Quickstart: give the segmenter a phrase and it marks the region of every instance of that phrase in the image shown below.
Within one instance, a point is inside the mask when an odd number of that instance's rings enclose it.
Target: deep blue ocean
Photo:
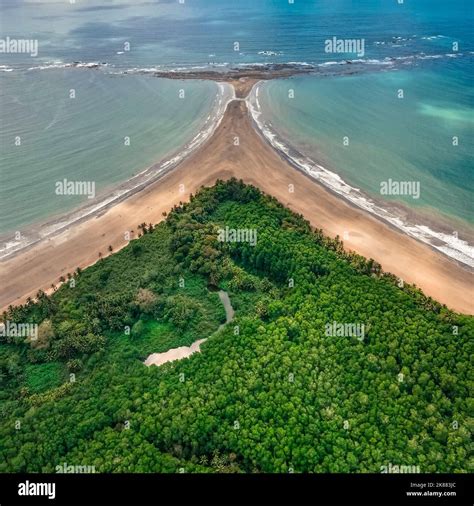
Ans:
[[[424,52],[431,54],[450,51],[452,41],[459,41],[459,50],[465,53],[474,50],[473,27],[473,2],[469,0],[406,0],[401,5],[395,0],[298,0],[291,4],[288,0],[202,0],[120,1],[76,0],[72,3],[55,1],[25,2],[21,0],[3,0],[1,5],[2,33],[11,37],[38,39],[40,50],[34,61],[101,61],[124,68],[155,66],[187,66],[231,63],[292,62],[323,62],[328,60],[324,40],[334,36],[342,38],[364,38],[366,42],[366,57],[379,59],[388,56],[403,56]],[[20,62],[28,65],[33,59],[20,55],[2,55],[2,60],[13,65]],[[263,55],[261,51],[269,51],[277,54]]]

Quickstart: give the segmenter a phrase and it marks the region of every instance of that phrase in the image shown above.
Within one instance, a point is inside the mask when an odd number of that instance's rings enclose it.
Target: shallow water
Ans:
[[[68,69],[5,76],[0,74],[0,107],[2,114],[0,129],[2,180],[0,204],[0,233],[17,230],[36,222],[40,222],[87,202],[90,192],[86,195],[58,195],[56,185],[65,179],[69,181],[86,181],[94,183],[96,195],[105,193],[119,183],[178,151],[202,129],[213,108],[217,92],[216,83],[194,81],[180,82],[141,76],[116,77],[92,70]],[[72,89],[76,98],[70,98]]]
[[[392,195],[384,201],[400,203],[424,217],[420,224],[439,222],[444,232],[464,237],[473,224],[472,135],[473,93],[468,89],[473,74],[474,38],[472,34],[474,11],[471,0],[420,0],[402,3],[371,0],[309,1],[251,0],[196,0],[134,3],[122,0],[106,4],[92,0],[77,3],[46,1],[40,3],[5,0],[0,7],[0,14],[10,37],[38,39],[38,55],[0,54],[0,125],[2,190],[0,232],[19,230],[84,203],[81,197],[52,198],[52,183],[64,177],[88,178],[97,182],[97,192],[103,191],[175,151],[198,132],[209,113],[216,90],[215,85],[195,82],[170,83],[132,74],[172,68],[225,68],[238,65],[294,62],[314,64],[329,77],[304,77],[269,83],[261,102],[274,127],[303,153],[323,161],[330,170],[370,195],[380,197],[379,187],[381,179],[415,179],[421,183],[420,199]],[[326,53],[326,41],[333,37],[364,39],[364,54]],[[100,70],[67,67],[76,62],[102,62]],[[297,93],[291,104],[285,98],[290,81]],[[340,138],[350,132],[350,149],[340,149]],[[177,90],[186,88],[186,101],[177,101]],[[21,150],[11,145],[16,136],[23,137]],[[454,150],[448,141],[457,135],[461,142]],[[133,140],[126,150],[120,143],[127,135]],[[400,87],[406,91],[403,101],[395,97]],[[69,89],[77,90],[77,99],[68,99]]]
[[[416,69],[371,73],[343,77],[327,77],[323,79],[308,76],[266,83],[260,90],[260,101],[264,118],[272,123],[272,127],[303,153],[320,161],[326,167],[341,175],[349,184],[388,201],[398,201],[417,210],[474,223],[472,204],[472,154],[474,150],[474,92],[469,83],[469,76],[474,64],[474,59],[468,61],[450,60]],[[381,195],[381,183],[390,179],[397,181],[419,181],[419,192],[415,191],[408,195]],[[289,89],[294,90],[294,98],[289,98]],[[453,145],[453,137],[458,137],[458,145]],[[398,98],[401,90],[404,98]]]

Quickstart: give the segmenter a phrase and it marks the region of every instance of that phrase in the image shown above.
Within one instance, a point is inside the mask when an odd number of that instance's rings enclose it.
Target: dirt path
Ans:
[[[159,366],[165,363],[183,359],[183,358],[187,358],[197,352],[200,352],[200,345],[205,342],[207,338],[195,341],[190,347],[180,347],[168,350],[167,352],[159,353],[155,353],[148,356],[144,363],[147,366],[155,365]],[[224,307],[226,314],[226,322],[220,325],[216,333],[220,331],[224,326],[232,321],[235,313],[232,307],[230,299],[227,292],[221,290],[218,293],[220,300]]]

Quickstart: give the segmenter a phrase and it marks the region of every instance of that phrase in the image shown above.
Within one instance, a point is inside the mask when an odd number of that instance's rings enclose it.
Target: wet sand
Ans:
[[[169,211],[174,205],[185,201],[202,186],[212,186],[217,179],[239,178],[273,196],[290,209],[305,216],[314,227],[321,228],[330,237],[348,237],[344,241],[345,247],[379,262],[385,271],[391,272],[408,283],[414,283],[426,293],[455,311],[474,314],[473,273],[424,244],[413,239],[365,212],[349,204],[291,166],[261,138],[254,128],[244,100],[234,100],[229,105],[221,123],[211,138],[177,167],[159,180],[98,216],[72,227],[68,230],[0,263],[0,306],[3,310],[10,304],[23,303],[28,296],[34,296],[39,289],[47,290],[63,276],[79,267],[83,268],[96,262],[100,254],[107,257],[109,244],[116,251],[126,245],[125,232],[133,230],[136,237],[138,223],[157,223],[164,219],[162,213]],[[230,82],[235,85],[237,98],[245,96],[256,81],[246,77]],[[239,145],[235,146],[235,137],[239,137]]]

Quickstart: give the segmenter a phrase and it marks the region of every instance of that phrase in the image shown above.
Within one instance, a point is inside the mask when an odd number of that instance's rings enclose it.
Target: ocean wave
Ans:
[[[345,60],[340,60],[342,61],[329,61],[318,64],[319,67],[322,67],[336,65],[346,64],[349,63]]]
[[[291,61],[286,64],[291,65],[292,65],[304,67],[312,67],[315,65],[304,61],[303,62],[299,62],[301,61],[296,62]]]
[[[436,35],[422,36],[420,37],[415,34],[415,35],[403,37],[399,36],[392,37],[388,39],[378,41],[374,41],[373,44],[377,46],[402,47],[408,46],[410,44],[419,40],[426,40],[430,41],[433,40],[449,38],[449,37],[442,35]]]
[[[406,46],[417,38],[417,37],[418,36],[414,35],[412,36],[404,37],[400,36],[390,37],[392,38],[380,41],[374,41],[373,44],[377,46],[384,45],[391,47],[402,47]]]
[[[345,182],[339,175],[327,169],[296,150],[278,136],[270,123],[264,120],[259,100],[260,82],[254,88],[247,99],[247,105],[254,121],[262,135],[272,147],[282,154],[292,165],[301,170],[334,192],[343,197],[358,207],[377,216],[408,235],[425,243],[463,264],[474,267],[474,247],[458,237],[434,230],[425,225],[409,223],[396,214],[396,210],[383,207],[361,191]]]
[[[160,65],[158,65],[154,67],[137,67],[126,69],[127,70],[117,72],[117,73],[124,74],[140,74],[153,73],[158,72],[162,70]]]
[[[227,62],[217,63],[211,62],[204,65],[182,66],[175,67],[163,66],[158,66],[147,68],[136,67],[117,72],[119,73],[130,74],[142,74],[158,72],[163,73],[179,73],[214,70],[220,68],[230,71],[261,70],[271,71],[285,68],[292,67],[296,70],[301,69],[307,72],[316,71],[319,69],[343,67],[351,65],[359,69],[365,66],[372,68],[377,66],[384,67],[392,67],[404,61],[410,61],[448,58],[455,58],[463,55],[462,53],[458,53],[427,55],[424,53],[395,57],[386,57],[381,59],[373,58],[364,58],[333,60],[323,62],[315,63],[304,61],[291,61],[283,63],[271,62],[251,62],[234,64]]]
[[[263,51],[259,51],[258,53],[259,55],[270,56],[280,56],[284,54],[282,51],[275,51],[269,50],[265,50]]]
[[[280,66],[290,66],[308,71],[312,69],[336,68],[341,66],[341,71],[344,66],[348,65],[392,67],[398,63],[449,58],[459,58],[463,56],[472,57],[473,51],[466,52],[427,54],[423,52],[400,56],[387,56],[383,58],[362,58],[322,61],[295,61],[281,62],[267,61],[239,63],[210,61],[202,64],[186,65],[181,65],[173,63],[152,65],[147,67],[133,67],[127,68],[117,64],[106,62],[84,62],[80,61],[72,62],[52,61],[43,63],[39,65],[27,68],[28,71],[42,71],[72,68],[76,69],[95,70],[100,69],[109,74],[115,75],[126,74],[152,74],[156,72],[191,72],[221,69],[230,71],[234,70],[265,69],[271,70]],[[10,72],[21,71],[23,67],[8,67],[4,65],[0,67],[0,72]],[[381,45],[384,41],[378,41]]]
[[[422,36],[421,39],[424,40],[435,40],[444,38],[448,38],[448,37],[441,35],[434,35],[432,36]]]
[[[322,67],[336,65],[344,65],[360,63],[360,64],[377,65],[384,65],[393,64],[398,61],[409,60],[426,60],[433,59],[452,58],[456,58],[464,56],[464,53],[453,53],[431,54],[426,54],[421,52],[416,54],[410,55],[392,57],[388,56],[382,59],[378,59],[372,58],[373,59],[366,58],[350,59],[334,61],[330,61],[317,64],[318,67]]]
[[[73,62],[69,63],[57,62],[53,62],[51,63],[46,63],[42,65],[37,66],[28,68],[29,71],[34,70],[48,70],[53,69],[74,68],[78,68],[95,69],[109,66],[104,62]]]

